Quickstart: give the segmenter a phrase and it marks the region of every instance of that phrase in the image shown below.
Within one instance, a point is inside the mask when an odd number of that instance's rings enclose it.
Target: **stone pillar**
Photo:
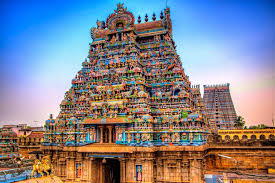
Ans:
[[[54,155],[52,158],[52,162],[53,166],[54,167],[52,171],[53,173],[54,174],[60,176],[61,169],[58,162],[58,156]]]
[[[148,182],[154,182],[154,166],[153,159],[146,160],[148,161],[148,171],[149,173]]]
[[[156,157],[156,164],[157,162],[155,169],[156,167],[156,179],[157,177],[156,182],[161,182],[159,181],[164,179],[163,176],[163,159],[162,161],[161,156],[162,155]]]
[[[104,177],[103,170],[103,166],[104,166],[101,160],[100,164],[100,168],[99,169],[100,173],[99,180],[100,178],[99,183],[104,183],[104,179],[103,175]]]
[[[75,158],[73,157],[68,157],[67,160],[67,179],[70,180],[74,180],[75,178]]]
[[[163,179],[166,180],[167,180],[169,175],[166,173],[168,173],[167,160],[168,159],[164,159],[163,162]]]
[[[120,161],[120,181],[121,183],[125,183],[126,179],[125,181],[126,173],[125,175],[126,171],[126,162],[124,158],[121,158]]]
[[[103,143],[103,126],[99,126],[100,130],[100,143]]]
[[[200,165],[201,161],[199,159],[199,161],[195,158],[189,158],[190,168],[190,183],[201,183],[203,182],[202,178],[202,174],[201,174],[202,172],[201,167],[201,163]]]
[[[187,154],[183,155],[181,162],[182,165],[180,166],[182,167],[181,170],[181,181],[184,182],[188,182],[189,180],[189,162],[186,155]]]
[[[128,161],[127,159],[126,165],[126,169],[127,173],[126,174],[126,178],[125,182],[134,182],[134,178],[136,169],[134,165],[134,161],[133,159],[129,159]]]
[[[89,177],[91,170],[89,157],[86,156],[82,161],[82,180],[87,181],[89,181]]]
[[[178,159],[176,161],[176,181],[181,182],[181,161],[182,160]]]
[[[90,172],[89,179],[91,183],[97,183],[98,179],[99,172],[98,172],[99,170],[97,166],[97,164],[95,158],[91,157],[90,156],[89,162],[90,160]]]
[[[57,168],[56,166],[57,170],[56,175],[60,177],[62,176],[62,169],[61,165],[62,167],[62,163],[59,159],[57,163]]]
[[[148,182],[149,173],[147,169],[147,161],[143,158],[142,157],[140,165],[141,163],[142,166],[142,182]],[[136,172],[136,164],[135,166],[135,174]],[[144,173],[145,171],[146,173],[147,174]]]
[[[112,126],[108,126],[109,136],[109,143],[112,143]]]
[[[199,168],[198,170],[198,174],[200,177],[201,182],[204,178],[204,174],[203,159],[202,158],[198,158],[197,160],[197,164]]]

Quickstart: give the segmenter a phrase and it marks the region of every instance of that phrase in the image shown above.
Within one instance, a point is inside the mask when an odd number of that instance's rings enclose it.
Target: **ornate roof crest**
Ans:
[[[118,5],[117,3],[117,9],[113,11],[116,11],[110,15],[109,16],[106,21],[106,27],[112,30],[116,28],[116,25],[118,22],[123,23],[123,26],[127,26],[134,25],[135,19],[132,13],[127,11],[127,8],[124,8],[124,4],[123,3],[119,3]]]
[[[118,4],[117,5],[117,10],[115,10],[114,9],[115,13],[120,14],[127,12],[127,8],[124,8],[124,3],[120,3]]]

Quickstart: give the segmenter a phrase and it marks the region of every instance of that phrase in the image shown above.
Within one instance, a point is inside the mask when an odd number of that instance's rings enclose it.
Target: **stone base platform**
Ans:
[[[63,182],[59,177],[55,176],[46,176],[48,177],[38,178],[30,179],[17,182],[19,183],[54,183],[52,182],[57,183],[63,183]]]

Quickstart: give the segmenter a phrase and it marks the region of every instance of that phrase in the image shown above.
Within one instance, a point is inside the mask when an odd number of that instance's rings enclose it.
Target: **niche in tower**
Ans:
[[[117,29],[122,28],[123,28],[123,23],[122,22],[118,22],[116,25],[116,27]]]
[[[122,41],[122,34],[120,33],[118,33],[118,41]]]

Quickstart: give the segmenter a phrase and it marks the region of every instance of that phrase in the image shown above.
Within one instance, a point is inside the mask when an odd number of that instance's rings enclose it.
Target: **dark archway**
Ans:
[[[239,140],[239,136],[235,135],[233,136],[233,140],[238,141]]]
[[[225,138],[225,140],[229,141],[230,140],[230,136],[228,135],[226,135]]]
[[[119,160],[112,158],[107,158],[104,166],[104,183],[120,183],[120,164]]]
[[[178,94],[180,91],[180,89],[177,89],[174,91],[174,95],[177,96],[178,96]]]
[[[270,134],[272,135],[269,135],[269,139],[270,141],[274,141],[275,139],[274,135]]]
[[[256,140],[256,138],[257,140],[256,135],[253,135],[249,138],[252,140]]]
[[[260,135],[260,140],[265,140],[266,139],[265,135]]]

